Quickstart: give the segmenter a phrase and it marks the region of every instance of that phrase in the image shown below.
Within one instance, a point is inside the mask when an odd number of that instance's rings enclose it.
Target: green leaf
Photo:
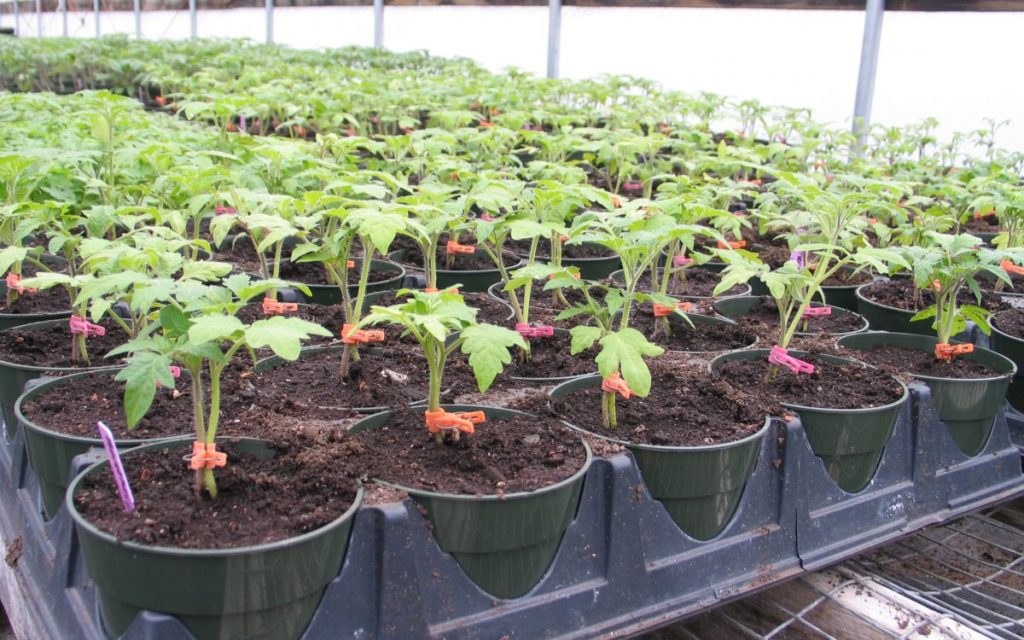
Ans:
[[[576,355],[591,348],[596,341],[600,338],[601,334],[600,328],[593,326],[576,326],[570,329],[571,339],[571,355]]]
[[[473,369],[480,391],[486,391],[491,385],[495,378],[512,359],[509,348],[514,346],[525,349],[526,345],[522,336],[516,332],[506,328],[488,324],[477,324],[463,330],[461,336],[463,340],[461,351],[469,356],[469,364]]]
[[[168,388],[173,387],[175,383],[170,368],[173,360],[167,355],[144,351],[135,354],[127,366],[116,375],[115,380],[126,382],[124,401],[124,407],[128,429],[134,428],[150,408],[155,395],[158,384]]]
[[[294,360],[298,358],[301,348],[302,341],[308,340],[310,336],[332,337],[331,332],[318,324],[297,318],[280,316],[275,316],[268,319],[258,320],[244,330],[247,344],[254,348],[268,347],[277,355],[287,360]]]
[[[233,339],[234,335],[244,329],[243,323],[235,316],[224,314],[210,314],[193,319],[192,325],[188,330],[189,340],[194,343],[202,343],[210,341],[219,341]]]
[[[171,338],[175,338],[187,334],[192,323],[190,319],[186,314],[176,307],[172,305],[165,305],[159,312],[159,321],[161,326],[164,330],[165,335]]]
[[[651,384],[651,374],[643,358],[645,356],[656,356],[665,352],[662,348],[649,342],[643,334],[636,329],[626,328],[604,336],[600,341],[602,349],[599,355],[595,359],[602,377],[607,377],[619,371],[636,395],[643,397],[649,395]]]
[[[229,263],[209,261],[189,261],[184,264],[181,279],[192,279],[205,282],[217,280],[231,272],[233,267]]]

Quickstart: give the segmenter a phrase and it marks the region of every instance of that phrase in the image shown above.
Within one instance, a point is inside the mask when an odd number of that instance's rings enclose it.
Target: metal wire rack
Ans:
[[[931,527],[825,571],[810,574],[646,636],[649,640],[768,639],[880,640],[895,639],[946,640],[1024,638],[1024,498],[974,514],[941,526]]]

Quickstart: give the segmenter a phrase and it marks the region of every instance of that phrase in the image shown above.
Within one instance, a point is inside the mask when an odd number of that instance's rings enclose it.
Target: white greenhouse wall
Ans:
[[[768,103],[812,108],[818,119],[848,126],[853,106],[864,18],[863,12],[690,9],[612,9],[567,7],[563,10],[561,76],[578,78],[608,73],[627,73],[652,78],[667,86],[691,92],[704,90]],[[931,116],[942,122],[942,132],[967,131],[983,126],[983,119],[1024,120],[1024,87],[1019,69],[1024,57],[1024,13],[920,13],[892,12],[885,14],[872,120],[889,124],[907,124]],[[472,57],[493,70],[512,65],[540,75],[545,72],[548,10],[542,7],[386,7],[384,28],[385,46],[397,50],[425,49],[439,55]],[[373,18],[372,7],[313,7],[275,9],[275,41],[300,48],[372,44]],[[200,11],[198,23],[199,36],[265,38],[265,15],[262,9]],[[181,38],[189,36],[188,12],[145,12],[142,30],[146,38]],[[79,0],[69,20],[71,36],[91,37],[94,32],[93,16],[86,1]],[[131,12],[101,13],[102,33],[132,33],[135,25]],[[1000,145],[1024,152],[1024,121],[1001,130]],[[32,2],[22,2],[21,35],[36,35],[37,25]],[[60,35],[61,15],[49,13],[43,16],[44,35]],[[0,23],[10,25],[14,23],[8,5]]]

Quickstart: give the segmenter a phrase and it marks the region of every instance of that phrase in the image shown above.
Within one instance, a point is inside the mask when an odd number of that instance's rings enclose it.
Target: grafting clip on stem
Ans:
[[[810,307],[804,311],[803,318],[827,317],[831,315],[832,311],[831,307]]]
[[[199,441],[194,441],[192,453],[184,457],[190,462],[190,466],[192,470],[209,469],[226,466],[227,462],[227,456],[225,452],[216,452],[216,442],[207,443]]]
[[[297,312],[298,308],[297,303],[285,303],[279,302],[273,298],[269,297],[264,297],[262,305],[262,309],[265,316],[283,315],[285,314]]]
[[[369,330],[355,329],[355,325],[347,323],[343,325],[341,332],[341,341],[345,344],[363,344],[371,342],[381,342],[386,338],[383,330]]]
[[[719,249],[739,249],[743,248],[747,246],[747,242],[744,240],[740,240],[738,241],[731,241],[727,242],[719,241],[718,240],[717,245]]]
[[[515,330],[517,332],[525,338],[530,339],[551,337],[554,335],[552,326],[544,325],[534,326],[524,323],[516,323]]]
[[[1014,275],[1024,275],[1024,267],[1016,266],[1012,261],[1008,260],[1004,260],[1000,262],[1000,267],[1009,274]]]
[[[674,313],[676,309],[687,314],[693,310],[693,304],[690,302],[677,302],[673,305],[666,305],[658,303],[653,303],[653,315],[656,317],[665,317]]]
[[[446,247],[446,253],[450,255],[457,254],[474,254],[476,250],[476,247],[472,245],[464,245],[454,241],[448,241]]]
[[[9,289],[14,291],[20,295],[25,293],[32,294],[37,293],[37,289],[33,288],[26,288],[21,285],[21,276],[13,273],[8,273],[5,280],[8,288]]]
[[[776,345],[772,347],[768,357],[768,361],[773,364],[785,367],[795,374],[813,374],[815,369],[814,365],[798,359],[792,356],[788,355],[788,350],[780,347]]]
[[[935,345],[934,353],[937,360],[952,361],[955,356],[967,354],[974,352],[974,344],[968,343],[953,345],[946,343],[940,343]]]
[[[71,334],[79,334],[87,337],[96,336],[105,336],[105,328],[99,325],[88,322],[84,317],[73,315],[69,319],[69,326]]]
[[[443,430],[454,429],[470,434],[474,433],[474,425],[483,423],[487,420],[483,411],[460,412],[449,412],[443,409],[439,409],[435,411],[428,410],[424,412],[426,427],[431,434],[437,434]]]
[[[617,393],[625,399],[629,399],[634,393],[626,381],[621,378],[620,372],[616,372],[609,376],[602,379],[601,390],[607,393]]]

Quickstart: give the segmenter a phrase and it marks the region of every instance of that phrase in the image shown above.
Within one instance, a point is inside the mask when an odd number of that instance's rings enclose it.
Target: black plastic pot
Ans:
[[[681,300],[693,301],[722,299],[740,296],[749,295],[752,293],[752,285],[753,281],[742,286],[747,289],[739,293],[720,296],[693,296],[673,295],[672,297]],[[618,269],[608,276],[618,285],[622,287],[625,283],[622,269]],[[705,265],[700,265],[699,269],[705,269]]]
[[[114,376],[117,372],[117,368],[98,372],[85,372],[57,378],[38,384],[20,396],[15,405],[15,412],[19,425],[24,429],[29,463],[39,479],[44,511],[47,518],[52,518],[63,504],[74,457],[86,453],[90,448],[103,446],[99,437],[84,437],[65,434],[35,423],[24,416],[22,408],[25,403],[63,386],[73,384],[87,376],[100,375]],[[169,438],[162,438],[120,439],[114,441],[119,448],[129,448]]]
[[[858,300],[856,292],[862,284],[852,284],[850,285],[822,285],[821,290],[825,300],[828,305],[845,309],[852,312],[858,312]],[[872,284],[870,283],[861,283],[864,284]]]
[[[68,309],[54,312],[18,314],[12,313],[0,313],[0,330],[2,330],[43,321],[67,319],[71,314],[70,306]],[[0,297],[5,297],[7,293],[7,287],[6,282],[0,280]]]
[[[872,301],[864,296],[864,289],[875,283],[866,283],[855,290],[857,301],[857,312],[868,320],[873,331],[887,331],[897,333],[910,333],[928,336],[932,336],[936,333],[932,327],[932,319],[924,319],[917,321],[909,320],[918,312],[904,310]]]
[[[105,369],[116,368],[121,365],[111,364],[102,366],[67,368],[43,367],[8,362],[0,360],[0,412],[3,418],[6,435],[9,440],[13,438],[17,430],[18,420],[14,409],[16,401],[22,393],[27,382],[45,375],[63,375],[88,371],[96,371]],[[25,331],[37,329],[41,330],[67,324],[67,319],[58,319],[38,322],[20,326],[18,330]]]
[[[714,310],[721,315],[732,320],[737,320],[747,314],[757,302],[761,300],[763,296],[739,296],[718,299],[713,304]],[[796,336],[834,336],[851,335],[868,330],[868,321],[852,311],[832,305],[827,305],[832,309],[832,313],[836,315],[854,315],[860,317],[863,321],[862,326],[855,331],[840,333],[818,332],[820,333],[796,331]],[[815,307],[820,307],[820,304],[811,304]]]
[[[90,466],[73,480],[65,504],[73,519],[89,574],[96,585],[100,610],[108,636],[113,639],[124,633],[140,611],[147,610],[175,615],[198,640],[240,638],[298,638],[313,616],[326,586],[339,574],[347,547],[353,518],[363,496],[361,487],[351,508],[330,524],[304,535],[272,543],[231,549],[192,549],[150,546],[118,539],[94,526],[76,511],[73,497],[86,476],[108,472],[107,461]],[[273,456],[276,452],[258,439],[219,439],[256,455]],[[125,459],[137,452],[166,447],[187,450],[194,437],[152,443],[123,453]]]
[[[287,360],[275,355],[258,360],[254,367],[254,371],[261,373],[285,364]],[[300,359],[306,356],[323,352],[335,352],[340,351],[345,347],[341,344],[326,345],[311,347],[304,347],[300,352]],[[353,407],[347,408],[356,413],[369,414],[378,413],[389,408],[385,406],[375,406],[373,407]],[[379,351],[379,348],[371,347],[368,348],[364,347],[363,351],[368,352]],[[410,402],[410,404],[422,403],[425,399],[420,398]]]
[[[458,285],[461,291],[472,292],[486,292],[491,285],[501,281],[501,273],[497,268],[478,270],[448,270],[438,268],[436,272],[437,288],[442,289]],[[399,263],[404,260],[407,250],[401,249],[388,254],[389,259]],[[510,272],[525,265],[525,261],[521,260],[519,262],[506,266],[506,270]]]
[[[874,476],[886,445],[889,441],[903,405],[909,396],[907,387],[897,380],[903,390],[901,399],[880,407],[857,409],[840,409],[807,406],[790,403],[781,403],[797,413],[814,455],[822,462],[833,481],[846,492],[855,493],[865,488]],[[731,352],[717,357],[708,365],[715,373],[723,363],[731,361],[763,360],[767,369],[768,350],[759,349]],[[854,360],[819,354],[818,359],[837,364],[866,366]],[[790,354],[799,358],[807,354],[790,349]]]
[[[931,391],[939,418],[948,428],[955,442],[967,456],[977,455],[984,447],[989,438],[995,419],[1003,405],[1011,378],[1017,370],[1016,365],[1004,356],[987,349],[976,347],[973,352],[959,357],[981,363],[994,369],[998,374],[989,378],[957,379],[922,375],[911,372],[914,376],[927,384]],[[884,332],[870,332],[842,338],[836,343],[840,346],[856,350],[866,350],[878,346],[891,345],[931,353],[938,341],[936,337]]]
[[[684,319],[675,314],[667,316],[673,331],[699,331],[701,326],[726,325],[733,325],[737,324],[733,320],[724,318],[693,313],[689,313],[685,315],[695,325],[691,328]],[[715,353],[715,351],[698,351],[674,349],[671,344],[666,345],[662,344],[665,349],[672,352],[679,353],[699,354],[708,353]],[[757,345],[759,338],[755,335],[752,342],[741,348],[750,348]],[[652,337],[648,335],[648,339],[654,341]]]
[[[371,261],[371,272],[382,272],[392,274],[388,279],[367,283],[366,292],[381,292],[400,288],[405,275],[405,269],[400,265],[390,261],[375,259]],[[309,303],[326,305],[339,304],[343,301],[341,290],[334,285],[307,284],[311,294],[307,296],[299,291],[300,300]],[[349,284],[348,289],[350,296],[355,296],[358,292],[358,284]],[[358,270],[361,265],[361,259],[356,257],[354,270]]]
[[[692,538],[699,540],[709,540],[719,535],[729,523],[740,501],[747,483],[753,474],[764,436],[771,424],[771,418],[766,416],[764,425],[758,432],[741,440],[709,446],[663,446],[632,443],[609,434],[589,429],[590,425],[573,425],[578,429],[593,436],[622,445],[630,451],[653,498],[659,501],[679,528]],[[555,400],[566,398],[574,393],[599,386],[602,382],[599,375],[574,378],[559,385],[549,392],[549,397]]]
[[[527,593],[544,575],[556,555],[564,533],[575,517],[584,479],[592,460],[590,447],[580,440],[586,451],[586,460],[582,468],[568,479],[537,491],[485,496],[474,496],[440,493],[383,482],[408,493],[424,511],[439,547],[454,557],[469,578],[489,594],[499,598],[517,598]],[[449,410],[468,411],[483,410],[491,421],[499,421],[505,417],[528,415],[521,412],[491,407],[444,405]],[[382,412],[361,420],[352,427],[353,432],[382,427],[391,419],[391,412]]]
[[[563,256],[561,262],[564,267],[577,267],[582,278],[590,280],[600,280],[606,278],[613,272],[621,268],[621,261],[615,253],[609,256],[586,258],[571,258]],[[600,245],[583,242],[584,246],[604,248]],[[517,252],[518,257],[526,259],[528,255]],[[539,259],[545,262],[548,258]]]
[[[1012,378],[1005,397],[1012,407],[1018,411],[1024,411],[1024,377],[1022,373],[1024,369],[1024,340],[1014,337],[1003,331],[998,326],[998,317],[993,317],[989,324],[992,330],[990,338],[991,346],[993,350],[1011,360],[1017,366],[1017,371]]]

